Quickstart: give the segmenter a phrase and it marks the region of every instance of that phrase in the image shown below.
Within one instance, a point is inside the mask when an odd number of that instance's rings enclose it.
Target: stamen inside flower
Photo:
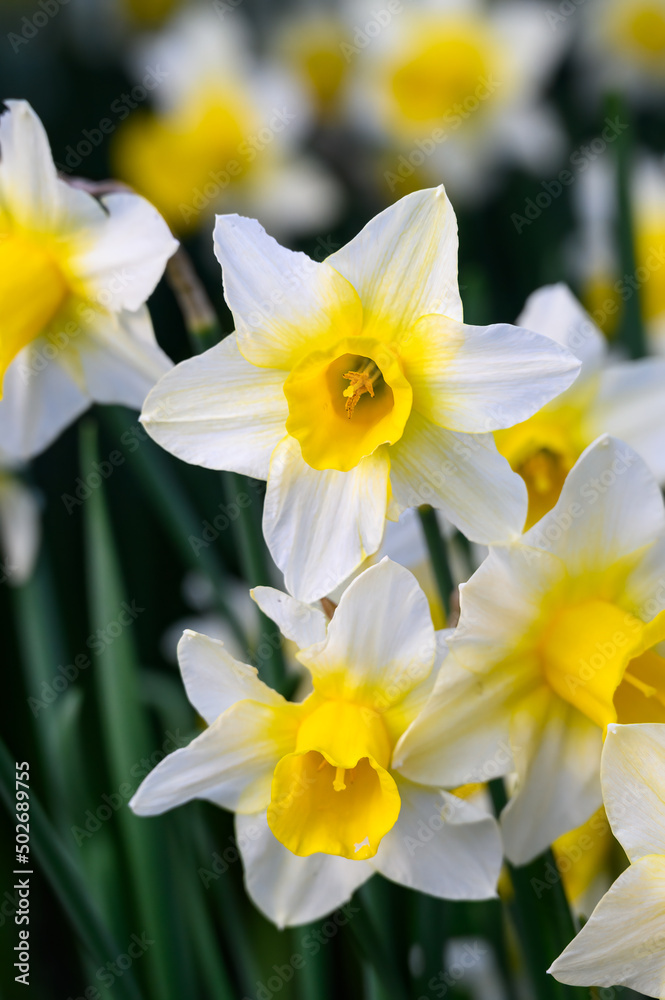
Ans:
[[[378,378],[382,377],[378,368],[373,362],[368,360],[362,371],[350,371],[343,374],[343,378],[350,380],[350,384],[343,392],[343,396],[348,398],[345,407],[348,418],[352,416],[358,401],[363,393],[368,392],[373,399],[375,395],[374,388],[374,383]]]
[[[395,443],[401,436],[411,410],[412,391],[395,353],[376,341],[361,337],[351,337],[339,342],[332,350],[308,355],[291,372],[284,385],[284,392],[290,409],[285,429],[300,442],[303,459],[313,468],[347,471],[355,467],[362,458],[373,453],[380,445]]]

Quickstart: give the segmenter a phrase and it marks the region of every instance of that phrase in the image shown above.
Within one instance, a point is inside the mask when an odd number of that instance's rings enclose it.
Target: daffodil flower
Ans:
[[[392,761],[403,737],[433,688],[445,643],[434,633],[426,598],[409,572],[386,559],[359,576],[345,591],[330,623],[321,611],[271,588],[256,588],[254,598],[299,648],[298,657],[312,675],[313,691],[302,703],[290,703],[258,679],[255,669],[231,658],[220,642],[186,631],[179,647],[180,666],[189,699],[209,725],[189,746],[166,757],[145,779],[130,804],[139,815],[154,815],[198,797],[235,811],[237,838],[243,858],[248,891],[259,908],[279,926],[308,922],[338,907],[377,870],[391,880],[440,897],[474,899],[494,896],[501,860],[500,838],[494,818],[471,803],[440,788],[405,781]],[[484,773],[485,760],[472,751],[463,760],[468,781]]]
[[[584,60],[583,69],[584,83],[598,90],[611,88],[627,94],[641,103],[649,103],[662,98],[665,80],[665,0],[593,0],[580,14],[579,22],[580,36],[580,54]],[[556,22],[556,11],[551,11],[550,16],[554,29],[567,22],[561,15]]]
[[[640,457],[630,447],[605,435],[587,449],[569,473],[556,506],[514,544],[492,548],[487,559],[460,591],[461,617],[449,644],[450,652],[431,700],[399,749],[411,760],[396,759],[411,780],[435,782],[444,774],[451,779],[446,742],[497,740],[502,733],[513,747],[517,783],[501,819],[507,857],[516,864],[527,863],[562,834],[582,824],[601,803],[599,771],[603,733],[611,722],[665,721],[665,663],[659,646],[665,635],[665,511],[659,486]]]
[[[130,193],[112,193],[98,200],[84,190],[59,180],[42,124],[26,101],[7,101],[8,110],[0,118],[0,307],[2,322],[0,337],[0,440],[3,451],[12,459],[26,459],[42,450],[94,400],[140,408],[149,389],[172,365],[157,345],[145,303],[177,246],[160,216],[146,201]]]
[[[542,94],[568,43],[571,25],[564,23],[555,33],[547,23],[545,4],[479,0],[448,0],[440,5],[426,0],[414,0],[391,14],[385,10],[381,24],[374,4],[350,4],[353,40],[343,48],[350,61],[348,113],[365,134],[368,127],[394,149],[394,155],[385,159],[383,177],[390,191],[399,194],[413,188],[413,179],[443,178],[449,190],[457,197],[476,201],[492,190],[492,176],[509,161],[547,175],[564,150],[563,132],[554,111],[542,100]],[[379,36],[363,44],[363,34],[377,31]]]
[[[665,905],[665,724],[609,725],[608,730],[602,757],[601,779],[606,810],[613,832],[628,856],[630,864],[600,901],[582,929],[548,970],[560,982],[573,985],[605,987],[625,985],[647,996],[665,998],[665,940],[662,917]]]
[[[622,317],[623,303],[638,295],[650,351],[660,355],[665,353],[665,158],[643,155],[637,159],[631,174],[630,190],[635,238],[635,271],[621,274],[614,235],[616,228],[616,172],[606,158],[599,158],[588,164],[590,168],[581,174],[575,189],[575,205],[580,224],[578,234],[573,247],[574,267],[583,280],[583,298],[595,322],[611,337]]]
[[[338,183],[313,157],[305,155],[299,148],[313,116],[305,93],[289,69],[258,62],[251,56],[251,41],[240,11],[222,20],[212,4],[181,9],[162,29],[140,42],[133,61],[139,86],[149,66],[158,78],[150,90],[150,104],[136,109],[120,125],[112,139],[111,152],[116,173],[153,202],[176,232],[191,232],[211,221],[216,210],[236,210],[250,213],[283,233],[319,231],[337,216],[343,199]]]
[[[613,363],[609,357],[606,340],[566,286],[561,284],[542,288],[531,295],[517,321],[518,325],[549,336],[573,352],[582,362],[581,371],[573,386],[524,423],[496,433],[495,438],[499,450],[526,482],[529,497],[528,528],[556,503],[566,476],[583,450],[602,433],[609,433],[625,441],[642,455],[660,483],[665,481],[665,360],[651,358]]]
[[[256,222],[236,216],[218,216],[214,246],[223,270],[226,297],[236,321],[236,332],[204,354],[184,362],[160,381],[146,401],[142,421],[154,440],[182,459],[211,468],[228,469],[268,481],[262,528],[275,562],[284,573],[287,589],[300,600],[313,601],[330,592],[380,546],[386,515],[394,519],[405,508],[427,502],[439,508],[472,539],[484,542],[510,538],[521,531],[526,511],[526,490],[497,451],[489,431],[523,420],[572,383],[580,364],[568,350],[537,334],[504,324],[487,327],[464,326],[456,273],[457,231],[455,215],[442,187],[411,194],[372,220],[352,242],[320,263],[280,247]]]

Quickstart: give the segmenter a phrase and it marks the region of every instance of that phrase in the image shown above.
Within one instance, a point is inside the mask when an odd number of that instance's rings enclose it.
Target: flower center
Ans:
[[[577,407],[569,405],[560,407],[554,412],[538,414],[526,421],[513,427],[495,432],[495,440],[498,450],[509,462],[513,470],[521,476],[527,488],[529,503],[525,531],[535,523],[556,504],[566,477],[584,447],[580,437],[581,413]]]
[[[463,114],[464,118],[470,117],[469,112],[478,110],[482,80],[490,77],[493,61],[492,44],[481,27],[472,23],[460,23],[443,29],[430,25],[423,32],[409,59],[396,66],[392,74],[391,89],[397,106],[405,118],[414,121],[424,121],[442,118],[446,115]],[[465,101],[469,102],[469,108],[465,107]],[[472,108],[470,101],[476,101]]]
[[[650,648],[665,637],[665,614],[647,624],[609,601],[592,599],[562,610],[555,616],[543,633],[538,649],[543,675],[554,691],[604,729],[611,721],[661,721],[660,714],[665,718],[665,660]],[[628,714],[641,716],[628,719]]]
[[[343,378],[350,380],[350,385],[343,392],[343,396],[347,397],[345,407],[347,417],[351,417],[362,394],[368,392],[373,399],[375,396],[374,385],[377,380],[382,378],[381,372],[375,364],[370,359],[363,359],[365,363],[362,371],[349,371],[343,374]]]
[[[295,752],[282,758],[274,772],[268,822],[275,837],[297,856],[308,856],[315,853],[333,854],[361,861],[375,854],[382,838],[396,822],[400,808],[400,797],[394,781],[387,769],[391,753],[390,741],[380,715],[371,709],[351,703],[330,700],[324,702],[306,718],[299,729]]]
[[[212,89],[208,94],[203,88],[184,105],[162,115],[140,111],[121,125],[114,140],[112,155],[117,175],[126,180],[152,201],[175,229],[181,230],[198,226],[204,213],[215,205],[226,190],[242,183],[257,153],[247,137],[260,128],[261,123],[243,95],[229,93],[225,100]]]
[[[627,15],[624,22],[624,38],[629,46],[647,58],[665,55],[665,14],[661,4],[650,3],[634,4],[627,5]]]
[[[528,458],[515,470],[523,479],[527,488],[529,506],[525,531],[535,523],[556,504],[568,472],[571,466],[564,456],[560,453],[545,448],[536,452]]]
[[[9,365],[22,348],[39,336],[54,318],[68,296],[69,290],[66,280],[54,259],[36,240],[17,235],[0,232],[0,310],[2,317],[2,332],[0,336],[0,384]]]
[[[339,342],[331,351],[314,353],[306,357],[292,370],[283,387],[289,408],[286,430],[300,442],[303,459],[314,469],[333,469],[348,471],[356,466],[362,458],[373,453],[380,445],[395,443],[401,436],[411,410],[412,390],[403,373],[396,354],[371,338],[351,337]]]

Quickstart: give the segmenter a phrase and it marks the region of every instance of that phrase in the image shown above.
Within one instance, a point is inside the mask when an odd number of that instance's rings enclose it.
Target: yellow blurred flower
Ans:
[[[249,40],[236,12],[232,18],[215,16],[214,9],[184,9],[162,32],[143,42],[135,61],[139,76],[146,65],[158,65],[163,81],[152,93],[154,108],[138,110],[124,121],[113,136],[112,157],[115,172],[158,206],[176,232],[194,231],[211,219],[215,211],[236,209],[256,215],[272,229],[282,232],[303,232],[322,227],[335,217],[340,205],[340,190],[318,162],[301,154],[298,147],[312,115],[306,97],[290,75],[254,61],[249,55]]]

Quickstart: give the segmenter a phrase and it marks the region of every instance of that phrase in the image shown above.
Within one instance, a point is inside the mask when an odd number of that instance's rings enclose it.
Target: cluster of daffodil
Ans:
[[[319,262],[280,246],[255,221],[235,215],[218,216],[213,241],[236,331],[204,353],[173,367],[156,343],[145,303],[176,246],[162,218],[140,196],[119,192],[100,197],[58,178],[41,124],[27,103],[11,101],[0,121],[0,267],[3,463],[9,468],[43,450],[92,400],[141,407],[144,427],[162,447],[189,463],[267,480],[262,532],[286,588],[256,587],[251,596],[294,645],[311,684],[303,700],[288,701],[212,637],[186,630],[179,644],[179,664],[188,698],[206,725],[191,743],[166,757],[145,779],[130,803],[136,814],[153,815],[200,797],[234,812],[249,895],[279,927],[312,921],[339,906],[374,873],[436,897],[477,901],[495,896],[503,858],[521,866],[591,817],[602,804],[632,863],[550,970],[564,983],[632,986],[665,997],[665,938],[659,929],[665,898],[665,514],[659,483],[665,476],[663,361],[607,363],[603,338],[564,285],[542,288],[529,299],[517,325],[465,325],[457,279],[457,223],[443,186],[411,193],[373,219],[350,243]],[[380,554],[386,524],[427,502],[472,542],[490,546],[488,554],[461,590],[457,626],[436,631],[426,595],[408,569]],[[511,794],[498,819],[461,787],[506,776]]]

